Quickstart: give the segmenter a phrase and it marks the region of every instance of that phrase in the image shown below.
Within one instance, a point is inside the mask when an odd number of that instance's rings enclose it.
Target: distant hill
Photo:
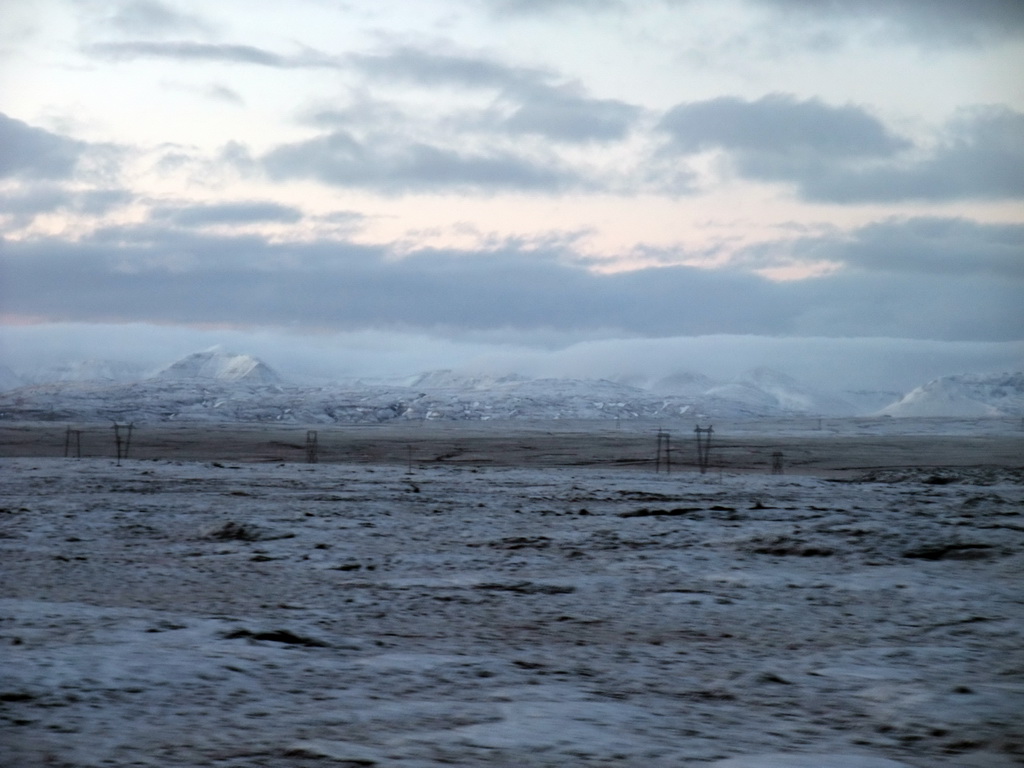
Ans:
[[[896,402],[882,409],[879,414],[897,417],[979,417],[1024,416],[1024,371],[998,374],[964,374],[941,377],[913,390]]]
[[[839,416],[852,415],[865,410],[844,397],[816,389],[774,369],[760,366],[729,381],[716,380],[702,374],[689,371],[680,372],[643,384],[644,388],[657,394],[690,397],[698,407],[728,413],[730,404],[744,414],[765,414],[786,413]],[[897,395],[878,405],[891,402]]]
[[[100,381],[123,382],[135,381],[144,377],[145,372],[142,366],[120,361],[100,359],[90,359],[74,361],[60,365],[39,373],[34,377],[41,382],[74,381]]]
[[[515,374],[500,376],[476,375],[466,374],[448,369],[439,369],[421,373],[412,378],[407,385],[412,388],[426,389],[467,390],[485,389],[505,385],[521,383],[530,380],[525,377]]]
[[[204,351],[191,354],[175,362],[158,372],[153,378],[162,381],[214,381],[224,383],[236,382],[240,383],[266,385],[282,383],[282,379],[273,369],[257,358],[250,355],[238,354],[226,351],[218,346]]]
[[[651,382],[647,388],[654,392],[661,394],[696,396],[703,394],[720,383],[703,374],[687,371],[681,371]]]
[[[25,385],[0,393],[0,415],[7,420],[87,421],[132,420],[140,423],[156,421],[331,423],[378,423],[394,421],[577,420],[685,419],[712,420],[866,415],[980,417],[1024,414],[1024,373],[950,376],[938,379],[902,397],[886,399],[886,393],[863,393],[861,402],[820,391],[777,371],[760,367],[730,381],[717,381],[695,372],[680,372],[666,377],[612,381],[604,379],[532,378],[516,374],[494,375],[447,370],[430,371],[397,383],[370,384],[359,382],[306,386],[289,383],[258,358],[217,347],[183,357],[149,378],[125,382],[99,375],[113,370],[98,364],[75,366],[61,380]]]
[[[15,389],[25,385],[23,379],[14,371],[5,365],[0,364],[0,391],[6,391]]]

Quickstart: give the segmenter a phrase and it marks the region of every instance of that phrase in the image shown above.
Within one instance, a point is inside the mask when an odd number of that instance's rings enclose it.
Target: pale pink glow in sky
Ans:
[[[622,0],[537,3],[524,0],[381,0],[375,3],[166,0],[0,2],[0,308],[10,318],[124,325],[145,336],[153,327],[279,329],[290,333],[403,333],[416,337],[509,339],[546,348],[593,339],[682,338],[707,335],[889,337],[953,343],[1004,343],[1022,337],[1024,275],[1024,6],[999,0],[804,3],[791,0]],[[138,297],[111,311],[110,293]],[[736,312],[710,311],[728,297]]]

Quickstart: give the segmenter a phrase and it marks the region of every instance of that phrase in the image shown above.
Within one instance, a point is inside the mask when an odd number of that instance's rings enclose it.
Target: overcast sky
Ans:
[[[610,375],[631,366],[725,371],[774,361],[794,373],[833,372],[848,353],[852,375],[882,382],[907,359],[922,363],[913,375],[1024,366],[1024,3],[1014,0],[294,0],[285,4],[260,0],[0,0],[0,353],[15,366],[60,358],[133,358],[154,365],[218,342],[311,372],[371,376],[458,365],[528,367],[547,373]]]

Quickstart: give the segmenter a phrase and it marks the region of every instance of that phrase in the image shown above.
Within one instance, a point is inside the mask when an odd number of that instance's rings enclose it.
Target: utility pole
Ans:
[[[705,474],[710,463],[710,457],[711,437],[714,431],[710,424],[707,428],[696,426],[694,431],[696,436],[698,465],[701,474]]]
[[[115,438],[117,466],[121,466],[121,460],[128,458],[133,427],[133,422],[126,425],[118,424],[115,420],[113,426]]]
[[[66,433],[64,452],[64,457],[66,458],[70,456],[72,444],[72,440],[74,442],[76,458],[81,459],[81,430],[74,430],[68,425]]]
[[[656,473],[661,471],[662,466],[664,466],[666,474],[669,474],[671,470],[671,458],[670,433],[659,428],[657,435],[656,459],[655,463]]]
[[[312,464],[318,463],[318,432],[315,430],[307,430],[306,437],[306,462]]]

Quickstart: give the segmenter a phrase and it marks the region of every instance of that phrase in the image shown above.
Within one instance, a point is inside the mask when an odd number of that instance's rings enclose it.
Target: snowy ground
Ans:
[[[1007,460],[1014,436],[989,445],[972,436],[969,466],[895,467],[837,481],[808,475],[724,472],[657,474],[642,466],[500,466],[475,462],[321,463],[131,459],[118,468],[110,458],[3,458],[0,494],[0,764],[14,766],[673,766],[805,768],[989,767],[1024,766],[1024,473]]]

